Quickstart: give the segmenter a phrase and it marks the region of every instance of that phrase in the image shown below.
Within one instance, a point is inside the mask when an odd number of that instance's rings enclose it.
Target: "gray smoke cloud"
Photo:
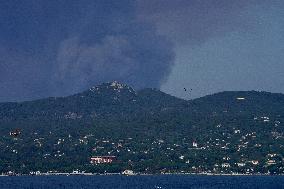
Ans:
[[[230,0],[209,0],[205,2],[197,0],[153,0],[155,1],[147,0],[138,0],[137,2],[138,15],[141,19],[153,22],[157,24],[158,32],[168,37],[173,41],[181,45],[199,45],[211,39],[212,38],[221,37],[225,34],[237,30],[243,30],[252,29],[251,25],[255,19],[244,15],[246,11],[249,12],[248,7],[257,4],[263,4],[263,1],[247,0],[240,0],[236,1]]]
[[[4,26],[0,31],[0,101],[19,101],[52,96],[65,96],[85,90],[94,85],[115,80],[125,83],[137,89],[147,87],[159,88],[166,80],[174,63],[175,55],[173,45],[168,38],[159,34],[154,23],[137,17],[137,2],[126,0],[119,1],[109,0],[102,1],[98,0],[83,0],[79,2],[74,0],[50,1],[31,1],[18,2],[8,1],[0,5],[0,25]]]
[[[86,44],[82,43],[79,37],[72,37],[64,40],[60,43],[56,59],[56,65],[54,69],[54,83],[56,84],[55,88],[59,93],[68,94],[80,91],[95,84],[116,80],[130,85],[136,88],[154,87],[159,88],[161,84],[165,81],[169,73],[174,62],[174,58],[173,45],[164,37],[157,35],[155,30],[147,27],[143,28],[139,27],[143,30],[137,30],[125,35],[122,32],[117,35],[108,35],[103,37],[98,43]]]

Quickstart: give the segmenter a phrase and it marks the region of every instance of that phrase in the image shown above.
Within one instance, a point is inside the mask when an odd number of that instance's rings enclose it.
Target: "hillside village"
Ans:
[[[191,173],[214,174],[284,174],[284,140],[283,109],[284,95],[255,92],[226,92],[190,101],[185,101],[165,94],[157,90],[146,90],[138,92],[127,86],[116,82],[92,88],[88,91],[69,97],[28,102],[21,104],[1,104],[0,154],[0,170],[1,174],[16,173],[26,174],[45,173],[121,173],[126,170],[131,170],[136,173]],[[30,112],[31,106],[35,108],[36,113]],[[37,109],[42,109],[41,113]]]

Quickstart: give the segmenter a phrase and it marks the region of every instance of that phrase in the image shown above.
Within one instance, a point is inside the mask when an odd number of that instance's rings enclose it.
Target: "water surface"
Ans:
[[[26,189],[101,189],[149,189],[226,189],[258,189],[262,188],[269,189],[284,189],[284,176],[203,176],[181,175],[166,175],[136,176],[107,175],[109,176],[22,176],[0,177],[0,189],[17,189],[21,188]]]

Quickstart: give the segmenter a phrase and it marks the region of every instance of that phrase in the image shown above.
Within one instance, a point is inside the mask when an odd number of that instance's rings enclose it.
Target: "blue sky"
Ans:
[[[71,94],[84,90],[99,83],[117,80],[128,84],[136,88],[154,87],[176,96],[188,99],[228,90],[260,90],[284,93],[284,20],[284,1],[222,0],[217,1],[183,0],[123,0],[119,1],[111,0],[84,0],[80,1],[70,0],[51,1],[35,0],[1,1],[0,8],[0,101],[14,101],[35,99],[50,96],[59,96]],[[185,88],[192,89],[190,93],[183,90]]]

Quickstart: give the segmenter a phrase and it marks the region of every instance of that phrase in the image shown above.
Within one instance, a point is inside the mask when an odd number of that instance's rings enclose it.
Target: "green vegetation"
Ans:
[[[283,158],[284,154],[284,95],[253,91],[243,92],[224,92],[188,101],[183,100],[173,97],[155,89],[146,89],[136,92],[130,87],[117,83],[105,83],[82,93],[66,97],[50,98],[27,102],[15,103],[0,103],[0,172],[6,173],[10,171],[20,173],[28,173],[36,171],[47,172],[70,172],[77,170],[96,173],[121,172],[127,168],[141,173],[184,172],[199,173],[203,172],[212,173],[260,173],[283,174],[284,164]],[[104,164],[94,165],[90,163],[91,156],[112,155],[118,158],[111,164]],[[9,135],[18,128],[21,133],[17,136]]]

